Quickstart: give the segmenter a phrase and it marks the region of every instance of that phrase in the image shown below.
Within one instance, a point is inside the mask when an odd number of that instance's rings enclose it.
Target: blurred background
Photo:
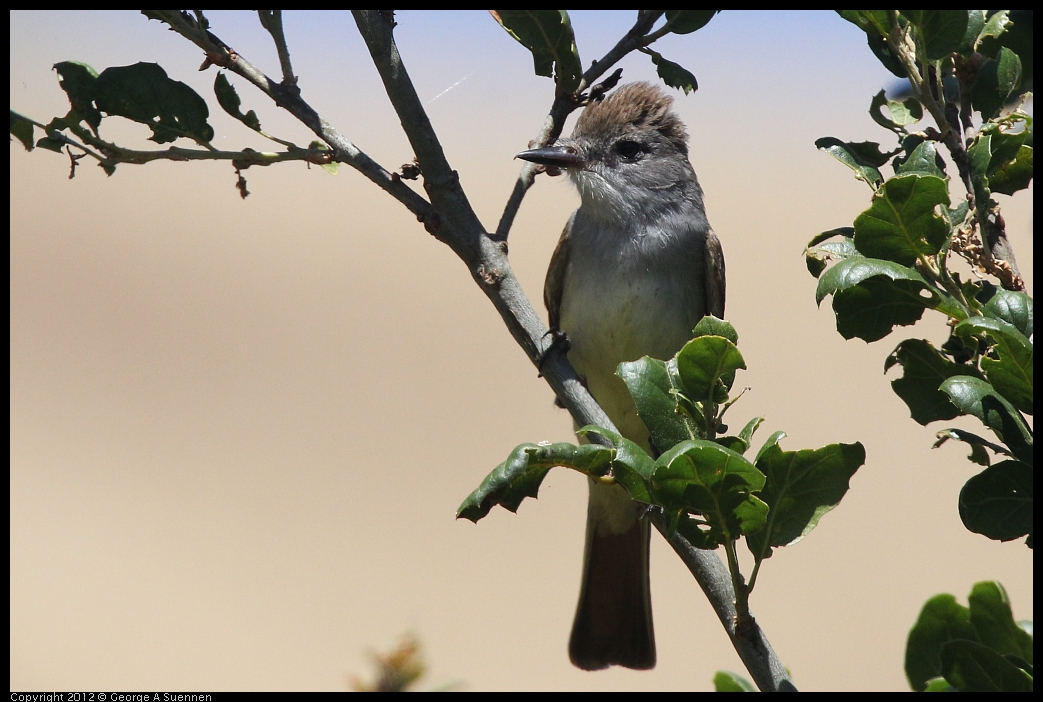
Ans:
[[[653,535],[652,582],[660,663],[652,672],[581,672],[568,663],[566,645],[579,585],[586,498],[583,477],[559,468],[515,515],[498,508],[477,525],[453,520],[456,507],[519,442],[572,440],[571,423],[459,261],[392,199],[345,165],[336,177],[298,163],[246,170],[250,198],[240,199],[230,163],[156,163],[105,174],[87,158],[70,181],[68,157],[11,143],[11,688],[15,690],[345,690],[351,675],[369,675],[371,651],[386,650],[410,632],[421,641],[430,672],[421,684],[474,690],[711,689],[715,669],[745,671],[697,586],[660,536]],[[763,414],[760,440],[783,428],[787,450],[861,440],[869,455],[845,499],[807,538],[764,563],[751,604],[758,621],[802,690],[904,690],[904,638],[927,597],[948,591],[964,602],[973,582],[995,578],[1008,589],[1016,619],[1032,619],[1032,554],[1021,542],[999,544],[965,531],[956,512],[959,488],[976,471],[961,445],[930,449],[937,428],[916,425],[881,371],[888,352],[905,337],[945,340],[941,314],[870,345],[840,338],[828,303],[817,309],[801,250],[813,234],[850,223],[869,203],[870,189],[812,143],[821,136],[892,143],[866,113],[874,93],[897,82],[870,54],[861,31],[832,13],[725,12],[696,34],[666,37],[653,47],[696,74],[700,89],[674,103],[691,132],[691,155],[728,262],[728,311],[749,368],[736,383],[752,388],[730,412],[734,424]],[[521,165],[512,158],[536,135],[552,100],[553,82],[533,75],[531,55],[483,12],[399,12],[396,36],[405,64],[478,215],[493,230]],[[11,16],[11,108],[44,123],[69,109],[51,66],[66,59],[104,67],[154,61],[208,99],[218,149],[278,149],[219,110],[200,49],[136,12],[15,12]],[[303,97],[330,123],[391,171],[413,158],[351,17],[347,12],[285,12],[285,30]],[[539,301],[548,258],[578,197],[565,179],[541,177],[526,199],[511,234],[511,260],[531,299]],[[280,74],[273,44],[252,12],[208,12],[214,33],[272,77]],[[584,66],[603,55],[634,22],[630,11],[571,14]],[[1000,200],[1018,260],[1033,293],[1032,189]],[[314,135],[241,80],[228,76],[268,132],[305,146]],[[155,148],[144,126],[105,120],[102,136],[135,148]],[[625,58],[623,80],[657,80],[648,56]]]

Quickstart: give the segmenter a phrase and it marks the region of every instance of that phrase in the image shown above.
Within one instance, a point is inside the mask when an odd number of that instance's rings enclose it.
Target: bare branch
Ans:
[[[284,34],[281,14],[281,10],[258,10],[259,19],[263,27],[272,35],[278,54],[283,75],[282,86],[292,89],[296,89],[299,95],[299,88],[297,88],[297,78],[293,72],[288,49]]]
[[[171,28],[204,50],[207,57],[202,68],[218,65],[243,77],[302,122],[334,150],[334,159],[353,167],[404,205],[425,225],[433,221],[434,211],[427,201],[362,151],[327,122],[301,98],[295,86],[288,87],[273,81],[212,33],[199,27],[194,18],[186,13],[168,10],[149,11],[150,15],[167,23]]]

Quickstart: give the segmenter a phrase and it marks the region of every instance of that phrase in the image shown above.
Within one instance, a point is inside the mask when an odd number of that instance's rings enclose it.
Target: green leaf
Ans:
[[[99,75],[94,85],[95,99],[98,109],[108,114],[121,116],[148,125],[154,134],[150,139],[158,143],[170,143],[181,137],[191,138],[202,144],[208,144],[214,137],[214,131],[207,121],[209,114],[206,103],[197,93],[184,83],[170,79],[158,64],[140,62],[130,66],[108,68]]]
[[[720,10],[666,10],[665,15],[667,22],[667,26],[672,33],[679,34],[688,34],[696,31],[706,25]]]
[[[978,43],[987,38],[996,38],[1005,32],[1010,24],[1009,14],[1009,10],[1000,10],[991,15],[986,22],[975,43],[975,49]]]
[[[1008,446],[1015,457],[1032,465],[1032,433],[1021,419],[1016,409],[986,381],[968,376],[955,376],[944,381],[941,387],[963,414],[969,414],[976,417],[996,433],[999,438]]]
[[[1014,158],[999,168],[988,177],[988,184],[990,191],[1007,195],[1011,195],[1020,190],[1028,187],[1033,177],[1033,148],[1028,146],[1020,146]]]
[[[885,128],[901,133],[905,132],[905,126],[916,123],[922,119],[923,115],[922,105],[916,99],[911,97],[901,102],[887,99],[883,89],[873,99],[868,113],[874,121]],[[880,108],[886,105],[891,115],[890,119],[884,116]]]
[[[819,449],[790,452],[784,451],[776,444],[758,454],[756,466],[766,477],[765,485],[758,496],[769,505],[768,523],[766,528],[747,537],[747,544],[754,555],[770,556],[771,548],[793,544],[815,527],[823,515],[835,507],[847,492],[850,478],[865,461],[865,450],[861,444],[832,444]]]
[[[714,676],[713,680],[715,692],[756,692],[757,688],[749,681],[741,675],[728,671],[717,671]]]
[[[943,677],[939,676],[939,677],[932,678],[926,682],[926,686],[923,692],[956,692],[957,690],[948,683]]]
[[[1025,293],[999,289],[988,299],[983,310],[987,316],[1004,321],[1012,325],[1026,337],[1031,337],[1034,331],[1033,320],[1033,298]]]
[[[536,497],[542,480],[553,466],[565,466],[592,476],[601,476],[609,471],[614,452],[611,448],[592,444],[576,445],[568,443],[545,444],[522,444],[515,448],[507,460],[499,465],[485,478],[480,486],[462,503],[457,512],[457,518],[465,518],[475,522],[487,515],[493,506],[500,505],[514,513],[525,497]]]
[[[986,21],[985,12],[982,10],[967,10],[968,21],[967,28],[962,41],[956,51],[962,54],[969,54],[974,51],[974,47],[978,39],[985,27]]]
[[[240,121],[254,131],[261,131],[261,126],[255,111],[251,110],[245,114],[240,111],[241,101],[234,87],[230,83],[223,72],[218,72],[214,86],[216,96],[220,105],[227,113]]]
[[[536,75],[554,77],[558,94],[573,93],[579,86],[583,71],[569,16],[565,10],[490,10],[492,16],[512,37],[532,52]]]
[[[999,582],[991,581],[983,581],[975,584],[969,596],[970,620],[978,635],[978,641],[1001,655],[1012,655],[1031,663],[1033,659],[1033,637],[1021,628],[1013,618],[1010,602],[1005,590]]]
[[[318,140],[314,140],[309,143],[308,149],[316,151],[331,151],[329,145],[324,142]],[[334,176],[338,174],[339,168],[339,164],[335,161],[330,161],[332,162],[319,164],[322,169]]]
[[[1019,461],[1006,460],[989,467],[969,480],[960,491],[959,510],[962,521],[968,530],[998,541],[1010,541],[1033,533],[1033,467]]]
[[[693,331],[693,337],[710,336],[717,336],[725,338],[733,344],[738,344],[738,335],[733,325],[726,321],[718,318],[712,315],[705,315],[697,324]]]
[[[653,473],[654,461],[643,449],[634,442],[606,429],[592,425],[588,425],[576,431],[578,435],[596,434],[609,440],[614,448],[611,465],[613,477],[627,490],[632,499],[646,503],[653,502],[647,485]]]
[[[676,411],[676,398],[671,392],[678,390],[672,383],[664,361],[647,357],[638,360],[620,364],[616,373],[624,382],[634,400],[639,416],[649,431],[652,444],[661,452],[665,451],[682,441],[696,437],[695,429],[683,416]]]
[[[959,323],[954,329],[955,333],[965,338],[980,337],[989,339],[997,359],[987,355],[981,359],[981,367],[992,386],[1016,408],[1029,415],[1033,415],[1033,344],[1013,325],[1001,320],[987,317],[971,317]]]
[[[1006,100],[1020,84],[1022,68],[1021,60],[1016,53],[1003,46],[995,59],[986,59],[979,71],[971,90],[972,106],[981,113],[984,120],[990,120],[998,115]]]
[[[943,674],[947,681],[960,692],[1031,692],[1033,688],[1032,677],[1027,673],[991,649],[979,643],[965,640],[950,641],[942,646],[940,655]]]
[[[935,211],[941,206],[948,208],[950,201],[946,181],[940,177],[910,173],[889,178],[874,195],[871,207],[856,218],[854,241],[859,251],[867,257],[889,260],[907,266],[913,266],[919,257],[937,254],[949,233],[949,223]]]
[[[927,140],[922,140],[904,160],[895,159],[896,175],[911,173],[917,173],[923,175],[934,176],[945,179],[945,173],[939,165],[939,159],[934,142]]]
[[[948,378],[959,375],[977,375],[977,370],[972,366],[951,362],[926,340],[909,339],[900,343],[885,362],[885,373],[897,363],[903,367],[903,376],[891,382],[893,390],[908,405],[913,420],[924,426],[933,421],[951,419],[958,415],[959,411],[946,394],[939,389],[942,382]]]
[[[66,144],[58,139],[54,139],[50,137],[43,137],[36,142],[36,147],[53,151],[61,154]]]
[[[696,91],[698,87],[696,76],[680,65],[666,59],[659,53],[645,47],[642,52],[650,56],[653,63],[657,68],[657,73],[667,86],[681,90],[686,94]]]
[[[832,137],[824,137],[815,141],[815,146],[819,149],[828,153],[839,161],[853,170],[857,178],[867,183],[875,190],[883,181],[883,177],[875,165],[871,162],[863,159],[858,150],[848,143]]]
[[[656,462],[652,477],[653,493],[656,503],[663,505],[667,510],[682,510],[703,516],[710,527],[704,536],[715,545],[734,539],[741,533],[748,533],[762,527],[767,513],[767,506],[751,494],[764,487],[764,475],[741,455],[714,442],[702,440],[690,440],[679,444],[662,455]]]
[[[10,133],[19,140],[27,151],[31,151],[34,147],[33,139],[34,137],[34,126],[32,121],[17,113],[12,110],[10,112]]]
[[[916,622],[910,631],[907,641],[905,656],[905,673],[913,691],[923,691],[927,681],[942,675],[941,650],[944,645],[955,640],[977,640],[977,634],[970,622],[970,610],[958,603],[952,594],[939,594],[929,599],[924,605]]]
[[[836,10],[842,18],[854,24],[868,34],[873,35],[887,35],[893,27],[893,19],[889,10]]]
[[[846,258],[820,276],[815,298],[819,304],[826,295],[834,295],[833,307],[837,320],[837,331],[847,339],[857,337],[869,342],[875,341],[889,334],[895,325],[911,325],[920,319],[925,308],[938,307],[942,297],[914,270],[889,261],[859,257]]]
[[[94,99],[95,85],[98,75],[92,67],[86,64],[78,62],[67,61],[54,64],[54,70],[58,73],[60,86],[66,93],[69,99],[72,110],[69,116],[77,123],[81,120],[86,121],[96,134],[102,118],[99,110],[93,105]]]
[[[748,448],[752,443],[753,436],[758,428],[764,422],[764,417],[756,417],[751,419],[740,432],[738,438],[744,442]]]
[[[854,227],[844,227],[820,233],[812,239],[805,250],[806,264],[809,271],[817,279],[825,269],[828,261],[835,260],[842,260],[849,257],[859,255],[853,243]],[[827,239],[840,236],[838,241],[828,243]]]
[[[754,463],[758,462],[773,447],[777,446],[780,441],[787,436],[785,432],[780,430],[772,433],[759,450],[755,458]]]
[[[724,337],[716,336],[700,336],[688,342],[676,356],[678,372],[683,390],[688,397],[698,401],[713,398],[718,381],[722,381],[727,388],[731,387],[736,369],[746,369],[744,360],[734,343]]]
[[[971,445],[971,453],[967,458],[972,462],[984,466],[989,466],[991,461],[984,447],[987,447],[997,453],[1004,455],[1011,455],[1008,449],[965,430],[954,428],[949,428],[936,433],[936,440],[932,447],[936,449],[950,439],[961,441]]]
[[[919,26],[923,35],[928,59],[932,61],[939,60],[958,50],[965,42],[969,22],[968,13],[976,11],[960,10],[924,10],[922,19]]]

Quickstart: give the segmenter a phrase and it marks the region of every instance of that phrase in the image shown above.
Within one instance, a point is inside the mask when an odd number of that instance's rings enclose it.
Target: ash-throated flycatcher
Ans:
[[[602,101],[589,104],[579,118],[571,138],[559,140],[556,146],[525,151],[517,157],[567,172],[583,200],[566,225],[551,260],[544,292],[551,328],[565,332],[571,344],[567,356],[621,433],[651,452],[648,433],[623,382],[614,374],[618,364],[645,356],[669,360],[690,338],[694,326],[707,313],[723,318],[725,289],[723,253],[704,211],[703,194],[688,158],[688,136],[682,122],[670,109],[672,98],[650,83],[625,84]],[[639,669],[654,668],[656,658],[649,585],[649,522],[621,486],[591,482],[590,489],[582,586],[569,646],[570,660],[581,669],[594,670],[616,665]]]

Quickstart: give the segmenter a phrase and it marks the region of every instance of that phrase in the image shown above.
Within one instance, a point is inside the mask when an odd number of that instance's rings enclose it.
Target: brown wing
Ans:
[[[725,265],[723,253],[720,242],[715,233],[711,229],[706,236],[705,265],[705,276],[704,281],[705,289],[706,313],[724,320],[726,286],[725,277]]]
[[[550,328],[553,332],[559,329],[561,303],[565,277],[570,251],[570,232],[573,218],[569,219],[559,239],[550,261],[544,288],[544,302],[548,311]]]

